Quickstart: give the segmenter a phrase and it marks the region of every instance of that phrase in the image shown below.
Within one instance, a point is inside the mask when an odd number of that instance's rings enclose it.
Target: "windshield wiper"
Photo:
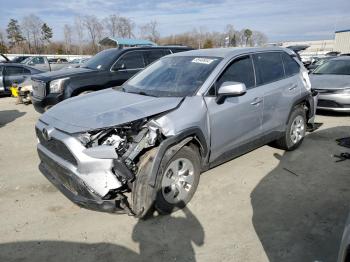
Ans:
[[[129,93],[137,94],[146,96],[157,97],[157,96],[146,93],[143,91],[126,91],[123,87],[122,89],[123,91]]]

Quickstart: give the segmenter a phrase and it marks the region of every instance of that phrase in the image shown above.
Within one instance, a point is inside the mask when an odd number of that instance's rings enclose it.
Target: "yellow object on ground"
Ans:
[[[10,90],[13,97],[18,97],[18,91],[17,87],[10,87]]]

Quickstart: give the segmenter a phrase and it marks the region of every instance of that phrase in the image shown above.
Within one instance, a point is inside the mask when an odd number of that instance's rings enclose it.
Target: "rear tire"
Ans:
[[[288,122],[286,129],[286,130],[283,135],[280,139],[276,140],[276,143],[275,143],[277,147],[288,151],[291,151],[299,147],[303,140],[305,136],[307,126],[306,125],[306,115],[305,110],[300,106],[296,106],[298,107],[295,107],[290,116]]]

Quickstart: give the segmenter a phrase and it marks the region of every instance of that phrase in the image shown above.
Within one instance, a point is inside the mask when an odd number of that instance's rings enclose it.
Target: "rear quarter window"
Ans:
[[[282,58],[284,66],[285,73],[286,77],[289,77],[299,73],[300,71],[300,67],[298,63],[289,55],[286,53],[282,53]]]
[[[254,54],[253,57],[255,68],[257,81],[257,85],[262,85],[266,84],[283,79],[284,77],[284,71],[281,54],[280,52],[271,52],[267,53],[262,53]]]

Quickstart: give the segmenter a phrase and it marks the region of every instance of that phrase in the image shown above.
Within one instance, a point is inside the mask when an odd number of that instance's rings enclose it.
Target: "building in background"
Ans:
[[[106,37],[99,42],[100,45],[106,47],[115,47],[122,48],[127,47],[146,46],[156,46],[157,44],[151,41],[143,39],[134,39],[124,38],[110,37]]]
[[[350,29],[346,30],[335,31],[335,42],[334,51],[337,51],[341,53],[350,53]]]

